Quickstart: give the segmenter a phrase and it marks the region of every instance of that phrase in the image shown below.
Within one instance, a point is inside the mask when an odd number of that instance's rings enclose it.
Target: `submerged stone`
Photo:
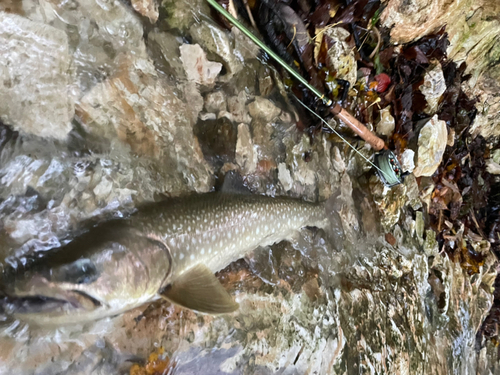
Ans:
[[[109,139],[117,139],[129,145],[134,153],[157,160],[161,160],[166,169],[173,164],[175,172],[185,177],[189,187],[195,191],[204,192],[208,191],[212,183],[212,171],[204,159],[199,145],[193,134],[193,121],[185,115],[190,111],[197,111],[195,118],[203,105],[201,97],[199,108],[193,105],[189,106],[178,98],[174,88],[160,78],[149,60],[124,57],[119,73],[98,85],[80,101],[77,108],[82,124],[92,134]]]
[[[209,86],[214,84],[222,68],[222,64],[216,62],[208,61],[205,53],[201,47],[198,44],[192,45],[185,44],[179,47],[180,51],[180,59],[182,62],[186,73],[187,79],[199,84],[206,86]]]
[[[0,118],[15,129],[26,133],[44,137],[51,137],[63,140],[71,129],[71,124],[74,114],[74,98],[71,91],[72,78],[68,39],[65,33],[53,27],[29,20],[21,16],[0,12],[0,75],[2,79],[0,86]]]

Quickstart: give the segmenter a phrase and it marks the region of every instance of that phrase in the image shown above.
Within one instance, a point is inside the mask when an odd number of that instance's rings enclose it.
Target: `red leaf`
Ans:
[[[386,74],[384,73],[382,73],[376,76],[375,75],[375,80],[376,80],[378,84],[375,90],[380,93],[385,92],[391,82],[391,78]]]

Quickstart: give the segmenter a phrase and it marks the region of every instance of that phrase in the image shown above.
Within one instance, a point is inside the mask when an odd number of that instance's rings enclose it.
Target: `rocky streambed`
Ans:
[[[339,139],[308,120],[287,93],[291,83],[247,37],[218,18],[204,1],[27,0],[0,2],[0,254],[3,265],[21,263],[26,255],[43,254],[96,223],[131,214],[140,204],[174,196],[218,190],[227,172],[236,172],[254,194],[297,197],[315,202],[336,195],[330,230],[303,229],[298,238],[261,249],[227,267],[216,275],[241,306],[236,313],[219,316],[201,315],[164,302],[155,302],[113,318],[55,329],[37,328],[1,315],[0,373],[31,374],[446,374],[495,374],[498,360],[495,292],[499,238],[497,224],[499,156],[495,148],[499,137],[497,44],[500,27],[495,2],[384,2],[375,22],[386,40],[379,59],[394,87],[383,94],[373,84],[373,67],[361,66],[350,28],[330,25],[336,17],[346,24],[358,22],[371,2],[328,2],[329,21],[322,33],[333,41],[328,51],[330,72],[338,71],[352,86],[344,96],[344,104],[401,153],[414,149],[419,154],[402,157],[403,167],[412,173],[397,188],[385,188],[366,161]],[[329,119],[367,158],[373,155],[371,148],[348,133],[343,123]],[[429,116],[417,133],[414,125],[421,112]],[[406,142],[409,131],[420,134],[411,148]],[[466,65],[451,72],[449,62]],[[445,22],[447,35],[438,33]],[[397,98],[407,98],[399,109]],[[337,87],[327,79],[334,93]],[[439,44],[444,37],[450,45]]]

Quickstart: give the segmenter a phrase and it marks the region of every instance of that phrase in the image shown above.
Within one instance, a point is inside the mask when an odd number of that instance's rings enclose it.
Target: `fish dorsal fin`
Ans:
[[[170,301],[183,307],[205,313],[215,314],[228,313],[237,310],[239,305],[235,302],[223,287],[215,276],[206,266],[199,264],[180,275],[174,282],[166,286],[160,293],[161,296]]]

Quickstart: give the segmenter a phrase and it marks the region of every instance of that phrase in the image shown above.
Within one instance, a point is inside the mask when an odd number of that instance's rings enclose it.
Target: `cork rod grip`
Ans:
[[[331,109],[331,113],[344,122],[348,126],[358,135],[373,147],[377,151],[387,148],[384,141],[372,132],[352,115],[346,110],[341,107],[336,103]]]

